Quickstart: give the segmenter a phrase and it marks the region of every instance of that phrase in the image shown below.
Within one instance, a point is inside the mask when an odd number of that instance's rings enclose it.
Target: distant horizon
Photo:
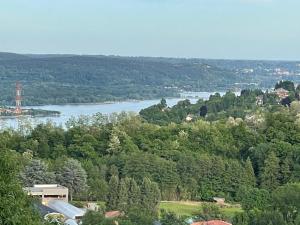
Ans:
[[[265,59],[255,58],[257,59],[251,58],[218,58],[198,57],[183,57],[163,56],[155,56],[135,55],[128,55],[108,54],[100,54],[102,53],[97,54],[73,53],[30,53],[26,52],[24,53],[20,52],[2,51],[0,49],[0,53],[4,53],[22,55],[28,56],[31,55],[56,55],[61,56],[65,55],[76,56],[93,56],[114,57],[126,57],[131,58],[129,57],[136,58],[152,58],[181,59],[191,60],[195,59],[202,60],[218,60],[239,61],[265,61],[292,62],[299,62],[300,64],[300,59]]]

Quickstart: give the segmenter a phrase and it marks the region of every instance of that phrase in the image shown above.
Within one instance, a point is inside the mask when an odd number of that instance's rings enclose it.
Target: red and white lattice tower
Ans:
[[[16,100],[15,98],[16,103],[15,114],[22,114],[21,103],[22,99],[21,95],[22,89],[21,84],[18,82],[16,82]]]

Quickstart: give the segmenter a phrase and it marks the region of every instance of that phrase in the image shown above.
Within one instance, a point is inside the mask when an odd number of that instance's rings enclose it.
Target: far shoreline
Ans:
[[[71,103],[62,103],[48,104],[30,105],[25,105],[23,106],[28,108],[32,107],[36,107],[53,106],[60,106],[73,105],[71,106],[78,105],[95,105],[114,104],[128,102],[133,102],[150,101],[161,100],[162,98],[167,99],[201,99],[201,96],[189,96],[183,97],[179,95],[178,96],[170,97],[153,98],[139,99],[128,99],[112,101],[93,102]],[[229,90],[225,91],[223,90],[221,91],[210,91],[192,92],[189,93],[210,93],[212,94],[215,93],[225,93]],[[188,93],[190,92],[185,92]],[[232,92],[235,93],[237,92]]]

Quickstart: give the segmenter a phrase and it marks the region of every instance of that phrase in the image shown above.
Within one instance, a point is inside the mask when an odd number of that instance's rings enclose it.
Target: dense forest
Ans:
[[[275,87],[289,89],[291,95],[284,99],[280,99],[272,93],[264,93],[259,90],[242,90],[240,97],[228,92],[223,98],[217,94],[211,96],[209,100],[191,104],[187,101],[180,102],[172,108],[168,108],[163,99],[160,104],[141,111],[140,115],[124,113],[107,116],[100,114],[89,117],[74,118],[67,123],[67,130],[49,123],[36,126],[22,126],[18,131],[4,130],[0,133],[1,158],[0,183],[0,209],[5,209],[0,215],[0,224],[9,224],[21,225],[24,216],[30,222],[26,224],[38,224],[39,222],[28,200],[21,191],[21,185],[28,186],[35,184],[57,182],[69,188],[72,200],[83,201],[96,201],[104,203],[101,210],[122,210],[126,216],[119,219],[119,224],[153,224],[153,221],[159,219],[162,225],[175,224],[185,224],[184,219],[172,213],[166,212],[159,212],[158,207],[161,200],[189,200],[211,202],[214,197],[225,197],[226,201],[240,203],[244,211],[230,218],[218,213],[210,206],[199,215],[199,220],[207,218],[221,218],[231,222],[235,225],[298,225],[300,221],[300,104],[298,100],[299,88],[295,88],[293,82],[280,82]],[[84,225],[112,224],[112,221],[105,219],[101,212],[88,212],[83,221]],[[193,120],[186,120],[186,115],[191,115]],[[257,97],[262,99],[261,103],[257,103]],[[6,191],[13,194],[7,196]],[[15,221],[7,221],[8,217]]]
[[[133,99],[149,99],[178,96],[181,91],[219,91],[237,88],[247,88],[251,87],[268,88],[276,82],[285,78],[299,83],[300,63],[294,62],[260,61],[218,60],[192,59],[156,58],[138,57],[95,56],[75,55],[24,55],[9,53],[0,53],[0,105],[14,105],[14,90],[15,82],[20,81],[23,86],[23,104],[27,105],[81,103],[87,103]],[[284,72],[288,71],[288,76]]]

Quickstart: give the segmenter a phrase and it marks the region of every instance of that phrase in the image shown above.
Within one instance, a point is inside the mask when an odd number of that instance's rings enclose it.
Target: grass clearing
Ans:
[[[174,201],[166,202],[168,201],[164,201],[160,203],[160,209],[163,209],[170,212],[173,212],[178,215],[183,216],[191,216],[198,215],[202,212],[201,202],[190,202],[178,201]],[[231,206],[221,207],[221,211],[224,215],[227,218],[231,218],[237,213],[239,213],[243,211],[239,205],[233,205]]]
[[[201,205],[200,201],[199,203],[190,204],[189,202],[161,202],[160,205],[160,209],[163,209],[170,212],[173,212],[178,215],[183,216],[190,216],[199,214],[201,211]]]

